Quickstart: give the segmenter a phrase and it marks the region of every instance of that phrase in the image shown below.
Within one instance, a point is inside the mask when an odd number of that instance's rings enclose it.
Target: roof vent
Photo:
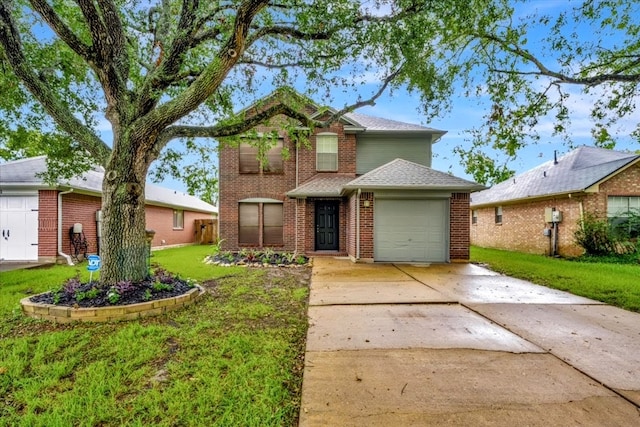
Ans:
[[[546,171],[544,171],[543,174],[544,177],[548,176],[547,175]]]
[[[557,165],[558,164],[557,155],[557,150],[554,150],[554,165]]]

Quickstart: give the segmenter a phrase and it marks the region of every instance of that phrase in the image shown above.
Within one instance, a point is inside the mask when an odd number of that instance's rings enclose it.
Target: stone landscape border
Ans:
[[[123,320],[130,320],[159,315],[167,312],[185,307],[196,301],[206,291],[201,286],[197,285],[186,293],[179,296],[128,305],[101,307],[95,307],[79,308],[32,302],[28,296],[20,301],[24,314],[32,318],[48,320],[59,323],[84,322],[103,322]]]

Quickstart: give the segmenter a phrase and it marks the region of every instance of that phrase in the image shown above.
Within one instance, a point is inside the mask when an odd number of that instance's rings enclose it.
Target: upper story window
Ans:
[[[616,231],[622,234],[626,237],[635,238],[640,236],[640,196],[608,196],[607,213],[609,222]]]
[[[495,207],[495,223],[497,224],[501,224],[503,219],[503,215],[502,206],[499,206]]]
[[[316,167],[317,171],[338,171],[338,138],[337,134],[331,133],[321,133],[316,136]]]
[[[246,142],[240,143],[239,150],[239,169],[240,173],[279,173],[283,172],[283,139],[274,139],[276,140],[265,141],[263,146],[258,145],[256,146]],[[261,153],[261,149],[267,152]]]

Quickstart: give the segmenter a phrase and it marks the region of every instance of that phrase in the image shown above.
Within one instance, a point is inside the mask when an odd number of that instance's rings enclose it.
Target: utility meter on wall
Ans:
[[[548,223],[557,223],[562,222],[562,212],[558,211],[553,208],[545,208],[545,222]]]

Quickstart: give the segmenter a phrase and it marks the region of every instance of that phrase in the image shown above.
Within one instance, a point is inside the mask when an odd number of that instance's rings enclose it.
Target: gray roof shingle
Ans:
[[[437,190],[460,191],[472,191],[484,188],[482,185],[412,162],[398,158],[367,173],[355,179],[344,186],[344,190],[367,189],[393,189],[416,190]]]
[[[471,194],[471,206],[477,206],[568,193],[583,191],[606,178],[623,167],[640,160],[640,155],[592,147],[583,146],[576,149],[559,158],[556,165],[553,160],[546,162],[528,171],[495,185],[489,189]]]
[[[444,134],[447,132],[445,131],[419,125],[371,116],[359,113],[347,113],[344,117],[349,120],[357,123],[365,128],[365,132],[413,132]]]
[[[43,187],[48,186],[36,175],[46,171],[46,159],[44,155],[0,164],[0,188],[9,186],[18,187],[22,186]],[[145,197],[148,203],[183,208],[202,212],[217,213],[216,207],[188,194],[147,183],[145,187]],[[80,177],[74,177],[67,181],[60,182],[59,185],[93,193],[100,194],[102,190],[103,171],[101,167],[97,170],[91,170],[85,173]]]
[[[295,189],[287,193],[287,196],[292,198],[305,197],[340,197],[343,186],[354,179],[354,175],[318,174]]]

